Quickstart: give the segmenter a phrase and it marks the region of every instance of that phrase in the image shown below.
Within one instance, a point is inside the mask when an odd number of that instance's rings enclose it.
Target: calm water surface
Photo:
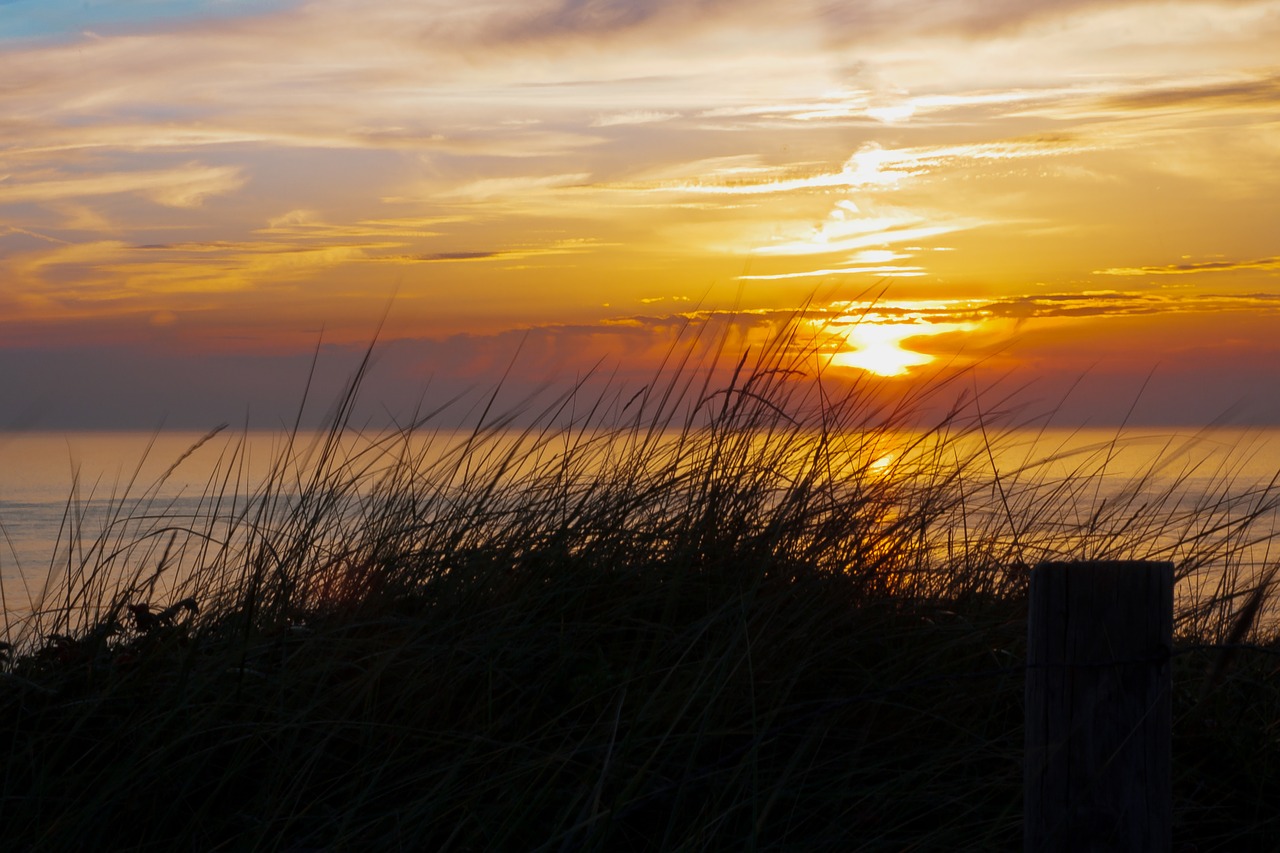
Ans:
[[[284,448],[285,437],[278,433],[220,434],[198,446],[202,435],[188,432],[128,433],[0,433],[0,578],[10,607],[37,591],[51,574],[75,558],[68,543],[93,539],[109,521],[111,511],[163,513],[179,520],[208,512],[209,495],[244,496],[266,477]],[[1153,491],[1177,480],[1183,501],[1194,503],[1198,495],[1245,492],[1274,480],[1280,470],[1280,430],[1217,430],[1199,435],[1155,429],[1130,429],[1119,435],[1113,430],[1019,432],[1003,434],[989,461],[1012,481],[1068,479],[1082,470],[1105,473],[1090,499],[1099,500],[1143,474]],[[436,434],[426,459],[437,459],[462,434]],[[318,437],[311,434],[300,436],[295,446],[306,447]],[[892,465],[894,453],[889,450],[879,464]],[[80,536],[73,531],[78,518]]]

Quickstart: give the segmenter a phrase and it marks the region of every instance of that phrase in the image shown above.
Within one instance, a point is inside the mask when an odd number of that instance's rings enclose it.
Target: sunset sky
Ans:
[[[829,373],[851,379],[869,370],[889,390],[968,369],[978,385],[996,384],[1083,421],[1203,424],[1215,420],[1280,425],[1280,1],[1144,2],[1084,0],[199,0],[0,0],[0,429],[204,427],[250,414],[269,423],[296,405],[316,343],[338,372],[383,323],[384,362],[370,390],[392,409],[433,382],[441,389],[571,378],[601,362],[624,377],[651,375],[687,318],[737,330],[730,348],[758,341],[799,310],[828,334]]]

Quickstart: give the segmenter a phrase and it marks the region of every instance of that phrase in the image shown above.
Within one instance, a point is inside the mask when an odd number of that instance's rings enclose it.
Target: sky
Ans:
[[[222,421],[287,422],[318,354],[322,376],[344,377],[375,335],[377,365],[365,397],[388,413],[500,382],[515,393],[595,375],[643,383],[680,347],[719,348],[727,362],[792,323],[812,334],[822,376],[894,398],[944,380],[1085,424],[1280,423],[1280,1],[992,0],[286,0],[0,0],[0,429],[206,428]],[[338,386],[325,377],[312,397]]]

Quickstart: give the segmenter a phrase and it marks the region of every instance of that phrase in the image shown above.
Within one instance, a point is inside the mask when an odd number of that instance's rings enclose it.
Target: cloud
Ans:
[[[919,3],[904,3],[897,0],[816,0],[814,6],[832,36],[845,42],[865,43],[890,37],[945,35],[970,39],[1013,38],[1034,27],[1062,32],[1064,22],[1101,16],[1130,15],[1150,16],[1152,9],[1160,13],[1163,23],[1197,23],[1203,33],[1205,18],[1218,17],[1217,26],[1226,24],[1224,11],[1238,9],[1246,16],[1253,10],[1265,10],[1273,4],[1256,0],[1208,0],[1200,3],[1170,4],[1139,0],[993,0],[976,4],[968,0],[929,0]]]
[[[742,169],[710,174],[699,169],[700,178],[618,186],[653,191],[724,195],[760,195],[836,189],[891,189],[912,178],[920,177],[942,169],[969,166],[990,162],[1066,156],[1094,150],[1096,144],[1068,134],[1058,133],[994,142],[955,145],[885,148],[878,143],[865,143],[846,160],[840,171],[788,176],[779,169],[756,168],[748,160]],[[696,163],[685,167],[686,174],[700,166]]]
[[[935,0],[928,4],[928,14],[912,14],[919,11],[894,0],[859,0],[855,2],[828,1],[819,4],[823,20],[833,31],[846,39],[864,41],[889,34],[958,33],[971,36],[1009,31],[1050,14],[1063,14],[1068,11],[1099,4],[1100,0],[1033,0],[1027,3],[1016,0],[993,0],[979,4],[957,0]]]
[[[977,227],[983,223],[976,220],[958,220],[942,223],[912,226],[913,220],[904,221],[893,217],[870,217],[851,223],[826,223],[805,238],[767,244],[756,247],[753,251],[757,255],[790,256],[813,255],[851,252],[863,249],[915,242],[961,230]],[[834,225],[853,225],[849,230],[833,228]]]
[[[20,322],[61,318],[65,323],[106,321],[109,317],[169,310],[181,304],[185,309],[243,316],[249,304],[273,304],[273,294],[342,266],[363,261],[399,247],[397,243],[371,243],[340,245],[313,245],[242,241],[181,242],[132,245],[116,239],[71,244],[16,255],[5,262],[10,294],[22,305],[9,312],[9,320]],[[239,308],[224,301],[229,294],[244,295]]]
[[[255,145],[297,149],[310,148],[434,152],[476,156],[530,158],[577,150],[603,142],[602,137],[584,132],[549,131],[530,128],[504,130],[477,128],[465,123],[445,133],[426,127],[382,127],[338,122],[331,113],[300,110],[297,104],[279,103],[276,115],[267,115],[268,103],[246,115],[243,108],[257,101],[269,101],[270,95],[247,98],[240,106],[208,105],[203,127],[177,127],[166,124],[143,124],[124,117],[78,126],[9,127],[10,145],[4,155],[11,160],[37,160],[86,152],[162,152],[244,145]],[[376,107],[372,103],[345,103],[348,113],[372,120],[373,115],[359,115]],[[4,126],[0,126],[0,141],[6,137]],[[121,104],[121,112],[127,112],[130,106]],[[334,92],[335,100],[345,93]]]
[[[739,280],[755,280],[764,281],[819,277],[823,278],[844,275],[878,275],[886,278],[917,277],[925,274],[924,270],[917,266],[885,265],[881,266],[853,266],[807,270],[774,274],[749,274],[738,276]]]
[[[1013,296],[992,300],[862,300],[836,303],[820,309],[816,316],[834,313],[860,317],[869,322],[891,322],[958,323],[1004,320],[1014,321],[1127,317],[1161,314],[1212,314],[1240,312],[1280,314],[1280,294],[1251,293],[1231,294],[1190,294],[1176,295],[1106,291],[1102,292],[1056,293],[1031,296]]]
[[[1123,93],[1101,99],[1098,105],[1104,109],[1127,113],[1137,110],[1160,110],[1190,108],[1198,109],[1230,107],[1234,106],[1261,109],[1273,109],[1280,101],[1280,75],[1270,74],[1259,77],[1233,80],[1226,82],[1212,82],[1195,85],[1158,85],[1142,90]]]
[[[0,206],[34,202],[41,203],[125,193],[140,194],[159,204],[172,207],[198,207],[208,196],[230,193],[245,185],[241,170],[233,166],[208,166],[195,162],[173,169],[146,171],[93,173],[22,182],[0,181]]]
[[[454,252],[442,252],[413,256],[409,259],[414,260],[432,262],[487,260],[502,257],[507,253],[499,251],[456,251]]]
[[[727,11],[740,11],[744,5],[751,5],[751,0],[642,0],[555,0],[550,3],[529,3],[532,8],[498,31],[502,38],[514,41],[570,36],[598,36],[626,32],[645,25],[678,21],[684,24],[718,17]]]
[[[633,110],[630,111],[599,116],[591,122],[590,127],[611,127],[615,126],[648,124],[664,122],[680,117],[681,113],[650,110]]]
[[[1245,270],[1280,270],[1280,256],[1276,256],[1244,261],[1222,260],[1136,267],[1123,267],[1094,270],[1094,274],[1114,276],[1131,277],[1153,275],[1174,275],[1221,272],[1231,272]]]
[[[43,234],[39,232],[17,226],[0,223],[0,235],[7,234],[17,234],[33,238],[41,241],[58,245],[69,245],[70,241],[65,240],[49,235]]]
[[[590,179],[590,174],[585,172],[534,176],[498,177],[478,180],[436,193],[436,197],[451,200],[470,202],[477,202],[501,199],[528,198],[530,194],[551,191],[583,185]]]
[[[990,0],[981,4],[965,0],[927,0],[923,3],[898,0],[796,0],[788,5],[784,19],[779,17],[777,5],[767,0],[532,0],[487,13],[486,39],[503,44],[627,37],[642,33],[679,36],[701,28],[727,29],[738,25],[771,26],[778,32],[789,22],[814,22],[830,44],[872,46],[896,38],[941,37],[980,39],[1015,36],[1033,27],[1059,28],[1064,21],[1133,9],[1138,14],[1166,6],[1147,0]],[[1202,17],[1201,7],[1222,8],[1267,6],[1257,0],[1210,0],[1192,5],[1188,18]]]
[[[438,263],[490,261],[495,260],[512,261],[540,257],[579,254],[609,247],[590,238],[567,238],[548,242],[540,245],[529,245],[491,250],[472,250],[433,252],[414,255],[384,255],[368,259],[380,262],[409,263],[417,262]]]
[[[267,227],[255,229],[254,234],[320,241],[362,239],[381,237],[409,240],[438,237],[442,235],[441,227],[471,221],[473,217],[461,214],[434,216],[414,216],[361,219],[348,223],[326,222],[316,210],[296,209],[276,217],[269,217]]]

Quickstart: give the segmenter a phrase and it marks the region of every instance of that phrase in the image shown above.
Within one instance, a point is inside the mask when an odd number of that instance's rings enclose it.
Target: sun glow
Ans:
[[[886,471],[897,459],[896,453],[887,453],[876,458],[868,464],[868,468],[873,471],[880,472]]]
[[[839,352],[831,357],[830,362],[833,366],[858,368],[885,377],[904,376],[913,368],[926,365],[936,360],[937,356],[904,348],[902,344],[909,339],[955,332],[972,331],[977,325],[972,323],[942,323],[932,324],[910,323],[897,324],[887,323],[874,323],[863,321],[853,326],[843,334],[847,343],[852,349]]]

